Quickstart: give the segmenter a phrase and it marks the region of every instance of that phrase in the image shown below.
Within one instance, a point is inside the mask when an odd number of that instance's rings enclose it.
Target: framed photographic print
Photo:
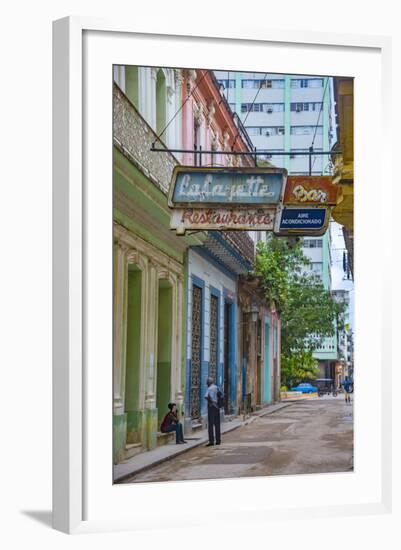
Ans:
[[[168,35],[124,24],[69,17],[54,23],[54,527],[67,532],[151,528],[157,516],[158,527],[203,524],[199,509],[218,494],[221,521],[261,521],[266,518],[383,513],[389,510],[391,485],[389,425],[392,405],[387,392],[391,365],[384,326],[386,248],[381,245],[385,230],[383,197],[392,195],[382,154],[386,144],[389,40],[380,38],[238,30],[203,38],[195,29],[189,36],[172,27]],[[165,507],[171,499],[186,506]],[[369,252],[376,249],[375,270]]]

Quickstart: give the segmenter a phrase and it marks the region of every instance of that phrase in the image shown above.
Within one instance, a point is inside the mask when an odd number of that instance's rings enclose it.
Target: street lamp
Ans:
[[[259,308],[257,303],[253,301],[251,305],[250,312],[249,312],[251,315],[251,320],[252,322],[256,322],[258,319],[259,312]]]

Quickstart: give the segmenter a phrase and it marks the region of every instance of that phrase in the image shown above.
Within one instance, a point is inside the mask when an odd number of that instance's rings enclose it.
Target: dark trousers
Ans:
[[[172,432],[175,431],[176,433],[176,443],[184,441],[183,432],[183,428],[181,422],[176,423],[178,424],[171,424],[165,429],[166,433]]]
[[[216,406],[208,405],[208,429],[209,443],[214,444],[214,438],[217,444],[221,444],[220,423],[220,411]]]

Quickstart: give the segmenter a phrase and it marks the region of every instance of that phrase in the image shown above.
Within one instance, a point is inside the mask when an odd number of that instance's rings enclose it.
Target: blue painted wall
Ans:
[[[263,402],[267,403],[271,402],[271,350],[270,337],[271,333],[270,331],[271,325],[269,316],[265,316],[264,320],[265,324],[265,335],[264,358],[264,377],[263,398]]]

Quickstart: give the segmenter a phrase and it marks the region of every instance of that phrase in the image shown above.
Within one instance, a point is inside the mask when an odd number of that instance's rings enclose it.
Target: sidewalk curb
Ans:
[[[185,446],[176,450],[175,452],[168,456],[158,458],[151,462],[137,467],[132,470],[128,473],[125,473],[114,479],[114,483],[118,484],[147,470],[157,466],[202,445],[206,444],[208,441],[208,437],[203,437],[189,446]],[[277,406],[272,406],[274,410],[269,410],[270,407],[258,411],[254,413],[250,417],[240,421],[233,426],[229,426],[230,422],[228,422],[226,428],[222,426],[221,433],[223,435],[239,428],[250,424],[258,418],[267,416],[275,413],[287,407],[292,403],[278,403]]]
[[[136,468],[129,473],[124,474],[114,479],[114,483],[119,483],[123,481],[136,475],[170,460],[204,444],[208,443],[208,437],[204,437],[199,439],[199,441],[195,442],[188,446],[178,449],[174,453],[169,456],[163,457],[156,459],[150,463]],[[233,426],[227,426],[227,429],[221,431],[222,435],[233,431],[244,425],[242,422]]]

